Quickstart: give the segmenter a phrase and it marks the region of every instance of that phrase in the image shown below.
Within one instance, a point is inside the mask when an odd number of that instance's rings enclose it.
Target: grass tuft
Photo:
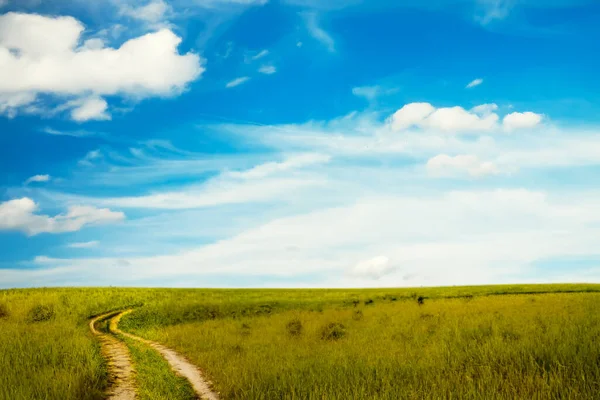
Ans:
[[[343,338],[346,334],[346,328],[343,324],[336,322],[332,322],[324,326],[321,330],[321,340],[337,340]]]
[[[39,304],[30,309],[28,316],[28,322],[34,323],[48,321],[55,317],[54,305],[43,305]]]

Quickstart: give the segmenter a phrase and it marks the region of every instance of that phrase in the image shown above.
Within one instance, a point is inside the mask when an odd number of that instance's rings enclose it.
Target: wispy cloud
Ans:
[[[474,18],[483,25],[486,25],[496,20],[501,20],[506,18],[510,13],[515,4],[515,0],[477,0],[477,12]]]
[[[362,97],[370,101],[374,100],[378,97],[386,95],[390,95],[398,92],[398,88],[385,88],[381,86],[377,85],[373,85],[371,86],[364,86],[354,87],[352,90],[352,94],[359,97]]]
[[[51,177],[47,174],[42,174],[44,175],[36,175],[29,178],[23,183],[26,185],[27,185],[33,182],[46,182],[50,181]]]
[[[251,60],[257,60],[262,58],[268,55],[269,53],[270,52],[266,49],[263,50],[251,57]]]
[[[304,12],[303,15],[306,25],[308,31],[311,36],[323,44],[327,48],[329,52],[335,52],[335,43],[333,39],[328,32],[325,31],[319,24],[319,18],[316,12]]]
[[[97,160],[103,157],[102,152],[98,149],[90,151],[83,157],[83,158],[78,161],[79,166],[92,166],[94,160]]]
[[[84,249],[97,247],[99,243],[98,241],[89,241],[87,242],[77,242],[69,243],[68,242],[67,247],[71,248]]]
[[[472,88],[480,85],[483,83],[483,79],[482,78],[478,78],[476,79],[475,79],[466,85],[466,88]]]
[[[258,70],[260,73],[269,75],[272,74],[276,73],[277,71],[276,67],[272,65],[262,65]]]
[[[100,135],[105,135],[102,133],[94,132],[86,130],[80,129],[82,130],[73,130],[71,131],[59,130],[49,127],[45,127],[41,129],[42,132],[50,135],[63,136],[82,137]]]
[[[230,81],[226,83],[225,87],[228,88],[232,88],[240,85],[250,80],[250,77],[246,76],[242,77],[239,77]]]

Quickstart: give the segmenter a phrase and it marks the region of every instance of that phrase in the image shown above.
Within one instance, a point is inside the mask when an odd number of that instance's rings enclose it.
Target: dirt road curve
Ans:
[[[127,400],[135,398],[135,389],[132,378],[133,368],[129,359],[127,347],[114,336],[97,331],[95,327],[95,322],[110,318],[109,331],[116,335],[122,335],[145,344],[153,348],[163,356],[177,374],[184,377],[189,381],[195,392],[203,400],[219,400],[218,394],[212,390],[210,382],[205,379],[199,369],[173,350],[155,342],[142,338],[120,330],[118,324],[121,318],[133,310],[127,310],[103,315],[94,319],[90,322],[90,329],[100,338],[105,356],[109,361],[109,370],[111,377],[115,376],[116,385],[112,383],[109,393],[109,400]],[[127,393],[127,397],[115,397],[115,393]],[[125,381],[131,383],[131,385],[125,385]],[[129,391],[124,389],[131,389],[131,394]]]
[[[111,317],[114,313],[109,313],[93,318],[90,322],[90,330],[98,337],[102,347],[102,353],[108,362],[109,376],[109,388],[107,392],[107,399],[112,400],[134,400],[136,396],[134,377],[135,372],[129,356],[129,352],[125,344],[112,335],[100,331],[96,329],[96,323]]]

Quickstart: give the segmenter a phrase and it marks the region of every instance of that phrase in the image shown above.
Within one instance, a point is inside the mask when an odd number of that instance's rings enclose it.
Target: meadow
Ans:
[[[84,288],[0,290],[0,399],[101,399],[108,383],[107,366],[96,339],[88,329],[90,317],[113,310],[134,309],[120,323],[120,329],[164,344],[180,352],[204,371],[224,399],[482,399],[595,399],[600,388],[600,285],[514,285],[466,287],[350,290],[230,290]],[[139,399],[190,399],[194,397],[186,383],[172,373],[162,358],[141,344],[122,338],[129,348],[136,372]]]

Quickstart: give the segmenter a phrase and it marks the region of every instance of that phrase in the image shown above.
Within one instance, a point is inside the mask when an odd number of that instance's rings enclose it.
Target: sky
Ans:
[[[390,287],[549,282],[600,282],[600,25],[600,4],[595,0],[325,0],[97,0],[0,0],[0,288],[50,286],[292,287]]]

